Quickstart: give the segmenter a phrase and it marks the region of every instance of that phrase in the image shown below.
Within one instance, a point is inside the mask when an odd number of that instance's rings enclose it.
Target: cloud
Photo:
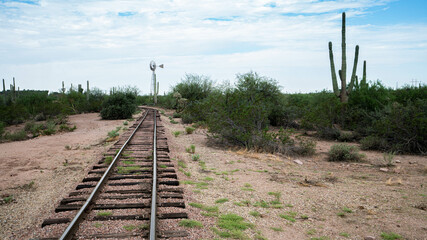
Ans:
[[[392,1],[381,0],[339,1],[301,0],[274,1],[256,0],[223,1],[217,0],[171,0],[145,1],[129,0],[125,1],[81,0],[70,1],[54,0],[28,1],[4,1],[0,2],[0,54],[7,57],[0,58],[0,78],[10,78],[17,75],[22,80],[23,88],[35,87],[56,90],[62,78],[74,81],[91,79],[93,86],[107,88],[132,82],[138,83],[143,92],[147,93],[145,81],[150,78],[148,63],[152,59],[166,64],[166,68],[158,71],[158,78],[165,77],[161,82],[161,91],[166,91],[187,72],[206,74],[219,81],[226,79],[233,80],[236,73],[253,70],[277,79],[289,91],[312,91],[330,87],[330,79],[327,45],[328,41],[333,41],[336,61],[340,58],[340,11],[347,10],[347,32],[348,58],[352,59],[355,44],[360,44],[360,60],[368,60],[369,78],[375,79],[384,76],[392,78],[392,82],[410,72],[416,74],[420,71],[410,66],[416,66],[426,61],[427,24],[378,26],[354,24],[360,16],[368,14],[372,8],[385,7]],[[390,74],[399,70],[386,66],[399,66],[399,63],[409,67],[403,72]]]

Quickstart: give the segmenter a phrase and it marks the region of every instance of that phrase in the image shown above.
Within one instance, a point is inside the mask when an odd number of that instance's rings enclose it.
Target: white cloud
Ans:
[[[387,6],[388,0],[337,1],[297,0],[279,1],[248,0],[232,1],[208,0],[204,1],[188,0],[177,0],[139,1],[135,0],[107,1],[96,0],[82,1],[43,0],[36,5],[13,2],[0,3],[0,54],[7,57],[0,58],[0,78],[10,79],[15,75],[22,88],[31,88],[57,90],[62,80],[75,83],[91,80],[91,85],[106,89],[113,86],[129,84],[139,86],[144,94],[148,92],[150,75],[148,64],[151,59],[165,63],[167,68],[158,70],[158,77],[161,83],[161,91],[166,91],[187,72],[209,75],[218,81],[234,79],[235,74],[253,70],[278,80],[287,91],[312,91],[330,87],[330,79],[327,43],[333,41],[336,61],[340,60],[340,10],[346,9],[349,23],[358,16],[368,13],[371,7]],[[364,59],[368,60],[369,79],[382,79],[392,87],[396,81],[403,81],[414,77],[427,82],[426,75],[415,67],[427,62],[427,24],[422,23],[417,25],[400,25],[378,26],[349,24],[347,29],[348,61],[352,62],[355,44],[361,45],[359,67]],[[407,68],[402,71],[396,68],[401,64]]]

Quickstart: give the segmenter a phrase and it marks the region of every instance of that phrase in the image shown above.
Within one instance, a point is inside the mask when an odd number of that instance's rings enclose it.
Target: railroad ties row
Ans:
[[[150,110],[146,118],[120,156],[113,172],[99,194],[86,217],[86,220],[82,221],[76,233],[76,238],[83,239],[121,238],[132,239],[146,239],[149,234],[149,227],[153,169],[153,147],[154,111]],[[157,237],[162,238],[184,238],[188,235],[187,231],[178,225],[180,220],[187,217],[183,195],[183,190],[179,185],[174,166],[170,161],[168,144],[164,132],[164,128],[161,124],[160,117],[156,110],[157,128],[157,177],[158,181],[157,204]],[[83,205],[117,153],[129,137],[138,124],[134,124],[107,152],[101,160],[93,168],[73,192],[63,199],[55,210],[55,214],[42,223],[39,239],[58,239],[62,233]]]

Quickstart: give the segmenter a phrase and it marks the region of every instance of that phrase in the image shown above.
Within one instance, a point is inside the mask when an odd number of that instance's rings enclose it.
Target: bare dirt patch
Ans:
[[[199,238],[219,238],[212,228],[219,229],[217,215],[231,213],[238,214],[255,226],[244,231],[245,235],[252,239],[306,239],[314,238],[325,239],[363,239],[368,236],[372,236],[382,240],[381,233],[397,233],[405,239],[427,239],[427,216],[425,208],[427,201],[427,158],[422,156],[396,155],[392,166],[386,166],[382,152],[362,151],[366,156],[365,161],[358,163],[339,163],[326,161],[327,153],[332,145],[338,142],[317,141],[316,155],[309,157],[288,157],[217,147],[208,140],[205,129],[198,129],[192,134],[185,134],[185,124],[171,124],[167,116],[172,116],[172,112],[166,111],[166,116],[162,116],[171,151],[171,158],[179,169],[178,174],[184,188],[187,203],[199,203],[211,207],[218,206],[218,212],[211,212],[188,205],[189,217],[203,223],[204,229]],[[185,152],[191,144],[195,144],[195,153]],[[171,133],[182,131],[178,138]],[[199,159],[194,159],[193,154],[199,154]],[[294,161],[299,160],[300,164]]]
[[[23,239],[32,227],[39,227],[44,218],[64,196],[74,188],[81,180],[90,167],[101,158],[103,152],[105,152],[112,143],[104,143],[108,132],[119,126],[126,128],[123,124],[124,120],[101,120],[98,113],[92,113],[69,116],[69,124],[78,126],[74,132],[59,133],[51,136],[42,136],[24,141],[4,143],[0,144],[0,194],[2,198],[13,196],[12,200],[7,203],[0,204],[0,239]],[[128,126],[132,125],[131,121]]]

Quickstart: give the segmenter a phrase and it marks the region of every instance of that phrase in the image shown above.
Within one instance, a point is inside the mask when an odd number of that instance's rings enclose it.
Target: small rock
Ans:
[[[366,240],[375,240],[375,237],[371,236],[367,236],[363,239]]]
[[[383,172],[387,172],[390,171],[386,168],[380,168],[379,170]]]
[[[409,161],[409,164],[416,164],[418,162],[414,161]]]
[[[299,160],[294,160],[294,162],[300,165],[303,165],[303,162]]]
[[[395,163],[401,163],[401,161],[399,160],[395,160]]]

